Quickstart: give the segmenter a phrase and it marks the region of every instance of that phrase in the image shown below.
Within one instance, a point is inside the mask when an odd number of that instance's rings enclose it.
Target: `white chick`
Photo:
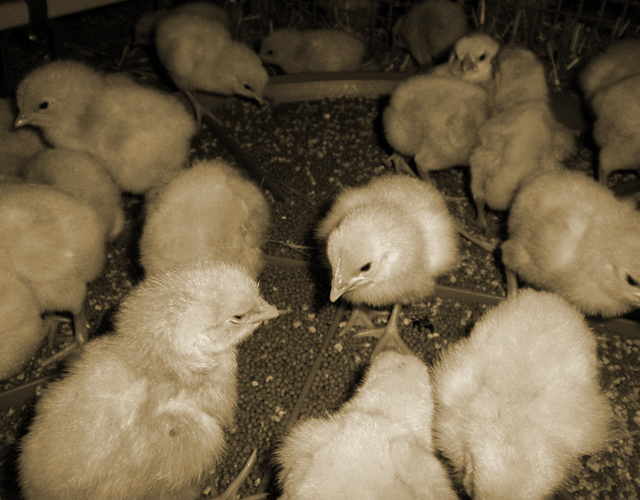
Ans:
[[[105,76],[83,63],[71,61],[54,61],[35,69],[24,78],[17,88],[17,102],[20,112],[15,126],[30,125],[41,128],[45,137],[55,147],[88,152],[101,161],[122,190],[140,194],[145,193],[162,178],[181,169],[188,160],[191,139],[196,134],[196,123],[185,108],[176,97],[158,90],[145,87],[124,76]]]
[[[488,96],[486,90],[475,83],[448,75],[427,74],[412,77],[398,85],[391,95],[390,101],[382,116],[385,138],[397,153],[414,157],[418,173],[423,179],[428,180],[430,171],[468,164],[469,155],[479,139],[478,133],[481,125],[488,118]],[[396,170],[411,173],[411,170],[396,153],[392,158],[397,161]]]
[[[462,2],[458,2],[447,0],[427,0],[413,7],[407,14],[400,17],[394,26],[393,31],[394,44],[399,47],[408,49],[420,67],[430,67],[434,61],[446,56],[454,43],[468,31],[468,23]]]
[[[580,73],[578,79],[579,84],[583,92],[584,97],[588,101],[599,91],[627,77],[640,73],[640,39],[630,38],[617,41],[608,46],[603,52],[594,57]]]
[[[640,217],[632,201],[617,200],[609,189],[581,173],[567,170],[541,174],[517,194],[508,218],[509,238],[502,245],[502,258],[506,268],[514,272],[527,282],[543,289],[557,293],[586,314],[608,316],[615,316],[640,306]],[[514,291],[513,275],[507,274],[511,279],[509,290]]]
[[[446,67],[450,74],[468,81],[474,82],[485,86],[488,91],[494,75],[496,63],[496,57],[500,49],[500,44],[488,35],[479,32],[475,32],[464,36],[457,40],[452,49],[447,66],[443,65],[438,66],[435,70],[440,72]]]
[[[293,28],[274,30],[262,40],[259,55],[264,62],[278,66],[286,73],[323,72],[356,71],[360,69],[366,50],[366,45],[354,35],[339,29],[322,29],[301,31]]]
[[[22,129],[17,130],[13,127],[16,116],[10,98],[0,99],[0,175],[7,176],[18,176],[25,164],[29,162],[31,158],[41,151],[46,147],[36,130]]]
[[[12,296],[3,298],[17,304],[11,309],[6,302],[1,305],[3,313],[8,313],[0,321],[7,330],[6,335],[29,335],[30,341],[25,338],[9,340],[6,345],[30,342],[30,353],[35,352],[47,330],[35,328],[32,316],[35,307],[39,315],[45,312],[66,311],[73,313],[76,342],[80,344],[88,339],[84,314],[84,302],[87,284],[98,276],[102,268],[105,256],[103,227],[96,213],[84,204],[61,192],[45,185],[10,183],[0,183],[0,253],[4,275],[0,288],[13,291]],[[13,330],[9,325],[17,325],[17,318],[25,318],[23,334],[19,329]],[[9,284],[17,279],[25,286],[14,288]],[[16,350],[15,359],[24,359]]]
[[[636,169],[640,174],[640,72],[639,74],[625,78],[597,92],[592,99],[590,105],[596,117],[593,129],[593,136],[600,149],[598,159],[598,180],[606,185],[610,173],[624,169]]]
[[[232,423],[237,396],[236,379],[236,345],[253,332],[263,321],[277,317],[278,311],[260,297],[257,284],[240,267],[211,263],[179,269],[145,280],[123,301],[116,320],[116,332],[90,342],[72,365],[68,376],[48,387],[37,404],[36,415],[29,432],[22,441],[19,459],[20,482],[26,499],[194,499],[200,496],[200,480],[222,458],[225,442],[224,429]]]
[[[409,500],[425,499],[454,500],[458,498],[452,489],[443,466],[434,455],[431,434],[433,404],[428,368],[416,355],[385,351],[375,357],[362,384],[354,397],[336,413],[325,418],[313,418],[298,424],[288,433],[276,455],[281,468],[279,480],[284,492],[280,500],[326,499]]]
[[[237,264],[245,268],[251,277],[257,278],[264,265],[261,248],[270,225],[270,210],[264,194],[254,183],[246,179],[235,169],[220,159],[196,162],[191,168],[185,170],[160,191],[147,209],[147,215],[140,241],[141,262],[147,274],[152,274],[202,259],[216,260]]]
[[[609,440],[613,421],[613,412],[598,383],[599,378],[595,336],[588,327],[582,315],[558,296],[550,293],[525,290],[516,297],[505,301],[484,315],[469,336],[451,347],[434,367],[432,373],[435,407],[433,432],[435,445],[449,459],[470,496],[476,500],[545,500],[560,487],[582,456],[599,451]]]
[[[175,84],[188,98],[195,111],[199,125],[202,112],[201,107],[193,95],[193,91],[197,90],[225,95],[239,95],[262,102],[263,91],[268,81],[268,74],[257,54],[242,42],[233,40],[227,28],[221,22],[188,12],[174,10],[159,20],[156,29],[155,41],[158,58]]]
[[[114,241],[123,230],[125,217],[119,190],[116,184],[103,165],[95,158],[85,151],[77,151],[54,148],[45,150],[35,157],[27,166],[23,173],[26,180],[31,182],[47,184],[89,205],[97,214],[103,222],[106,241]]]
[[[402,304],[421,300],[433,291],[436,278],[452,269],[458,261],[458,243],[455,223],[442,196],[435,187],[416,178],[402,175],[377,177],[364,186],[346,189],[339,196],[317,230],[318,238],[327,241],[327,253],[333,272],[332,287],[330,297],[332,302],[342,296],[356,304],[364,303],[377,307],[395,304],[386,328],[368,331],[360,336],[381,336],[374,352],[383,351],[390,342],[400,344],[397,322]],[[348,331],[362,314],[358,308],[352,315],[344,331]]]

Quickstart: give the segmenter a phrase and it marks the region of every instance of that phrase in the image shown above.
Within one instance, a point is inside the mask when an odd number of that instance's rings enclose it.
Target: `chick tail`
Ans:
[[[397,302],[393,308],[390,318],[385,328],[364,331],[354,335],[354,338],[359,337],[375,337],[379,339],[370,359],[374,359],[379,354],[388,350],[393,350],[402,354],[411,354],[411,350],[400,337],[398,325],[399,317],[402,305]]]
[[[214,500],[235,500],[239,498],[238,493],[239,489],[248,477],[257,457],[257,451],[255,448],[247,462],[236,478],[231,482],[223,494],[215,498]],[[270,496],[266,493],[258,494],[247,497],[243,500],[263,500]]]

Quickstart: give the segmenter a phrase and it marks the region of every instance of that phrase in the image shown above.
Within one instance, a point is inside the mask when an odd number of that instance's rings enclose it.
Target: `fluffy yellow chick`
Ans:
[[[640,73],[640,39],[634,38],[629,38],[617,41],[608,46],[604,51],[593,58],[581,72],[578,78],[579,84],[583,92],[584,97],[589,100],[599,91],[627,77]]]
[[[293,28],[274,30],[262,40],[259,56],[266,63],[277,65],[286,73],[323,72],[356,71],[360,69],[366,50],[366,45],[355,36],[343,30],[337,29],[322,29],[301,31]]]
[[[196,499],[201,495],[200,479],[222,458],[225,442],[224,429],[232,423],[237,396],[236,379],[237,362],[235,346],[266,320],[277,317],[278,311],[260,297],[257,284],[239,267],[213,263],[183,268],[145,280],[123,302],[117,317],[115,333],[91,341],[72,365],[68,376],[48,387],[38,402],[34,422],[22,442],[19,460],[20,481],[26,499]]]
[[[95,211],[102,221],[107,241],[113,241],[123,230],[125,218],[119,189],[105,168],[96,158],[84,151],[77,151],[54,148],[45,150],[35,157],[27,166],[23,173],[26,180],[31,182],[47,184],[87,204]]]
[[[4,312],[21,317],[30,317],[35,307],[40,313],[58,311],[67,311],[73,313],[75,335],[78,343],[83,343],[87,336],[84,314],[84,301],[87,283],[98,276],[102,268],[105,256],[103,227],[96,213],[84,204],[57,190],[45,185],[10,183],[0,183],[0,253],[5,281],[0,285],[2,289],[14,290],[10,283],[18,278],[30,291],[16,287],[14,296],[4,298],[18,304],[13,311],[5,303],[1,306]],[[33,326],[32,319],[25,319],[24,329],[31,332],[31,355],[39,345],[45,332],[27,327],[27,321]],[[0,322],[7,327],[7,335],[26,335],[18,330],[10,330],[8,325],[15,324],[16,318],[3,317]],[[9,340],[7,345],[16,345],[23,340]]]
[[[488,95],[485,89],[475,83],[449,75],[426,74],[412,77],[398,85],[391,95],[390,101],[382,116],[385,138],[397,153],[414,157],[418,173],[423,179],[428,180],[430,171],[468,164],[469,155],[479,139],[478,133],[481,125],[488,118]],[[412,173],[410,169],[396,153],[392,158],[396,161],[396,171]]]
[[[561,486],[582,456],[599,451],[609,439],[613,420],[613,412],[598,383],[599,378],[595,336],[586,324],[582,315],[556,294],[526,290],[486,313],[469,336],[451,347],[435,366],[432,372],[435,407],[433,432],[435,444],[451,462],[470,496],[477,500],[546,500]]]
[[[196,123],[178,99],[171,95],[155,89],[145,87],[124,76],[106,76],[83,63],[63,60],[48,63],[30,72],[19,85],[17,91],[18,116],[16,126],[30,125],[41,128],[46,139],[55,147],[88,152],[101,161],[122,190],[140,194],[145,193],[164,176],[178,171],[187,162],[190,151],[190,142],[196,131]]]
[[[611,172],[624,169],[634,169],[640,171],[640,72],[639,74],[625,78],[597,92],[590,103],[596,118],[593,129],[593,136],[600,149],[598,159],[598,180],[605,185]]]
[[[458,39],[454,45],[451,52],[448,64],[449,73],[465,80],[482,84],[488,87],[494,76],[497,55],[500,50],[500,44],[488,35],[478,32],[473,32]],[[445,66],[438,66],[438,71]]]
[[[10,99],[0,99],[0,175],[7,176],[15,176],[19,175],[24,165],[30,161],[32,157],[41,151],[46,147],[36,130],[24,129],[15,130],[14,125],[16,114]]]
[[[280,500],[326,499],[409,500],[428,499],[457,500],[442,465],[434,455],[431,433],[433,414],[433,403],[428,369],[422,361],[411,353],[403,354],[392,351],[384,351],[375,357],[362,384],[353,398],[344,405],[340,411],[326,418],[309,419],[292,428],[277,452],[277,459],[281,466],[280,481],[284,493]]]
[[[454,43],[468,31],[468,23],[462,2],[458,2],[447,0],[427,0],[422,3],[413,7],[407,14],[400,17],[394,26],[393,31],[394,44],[399,47],[408,49],[412,56],[421,67],[430,67],[434,61],[446,56]]]
[[[147,274],[152,274],[202,259],[216,260],[238,264],[247,270],[250,276],[256,279],[264,265],[261,248],[270,225],[270,209],[264,195],[256,185],[242,176],[237,170],[220,159],[195,162],[191,168],[185,170],[160,191],[148,208],[140,244],[141,262]]]
[[[516,197],[510,212],[508,221],[509,237],[502,245],[502,257],[506,268],[514,272],[527,282],[560,295],[586,314],[608,316],[615,316],[640,306],[640,217],[632,202],[616,199],[610,190],[582,173],[569,171],[543,173],[520,191]],[[509,291],[513,292],[515,283],[513,275],[509,273]]]
[[[192,92],[197,90],[225,95],[236,94],[262,102],[263,91],[268,81],[268,74],[257,54],[242,42],[233,40],[227,28],[219,21],[181,10],[173,10],[159,20],[156,27],[155,41],[158,58],[175,84],[187,97],[194,108],[199,124],[202,111]]]
[[[327,241],[327,253],[333,272],[331,302],[343,296],[350,302],[378,307],[395,304],[392,315],[385,329],[367,331],[362,336],[382,336],[374,352],[379,352],[392,342],[402,343],[399,337],[397,322],[401,304],[420,300],[431,293],[435,285],[435,278],[449,271],[456,265],[458,257],[458,243],[455,223],[442,196],[435,187],[416,178],[402,175],[377,177],[364,186],[346,189],[339,196],[326,217],[319,226],[317,232],[318,237]],[[362,314],[357,309],[352,313],[346,332]]]

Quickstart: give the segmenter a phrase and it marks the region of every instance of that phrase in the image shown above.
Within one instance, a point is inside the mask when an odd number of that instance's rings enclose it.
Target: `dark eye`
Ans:
[[[244,87],[246,90],[253,91],[252,87],[250,85],[246,84],[244,84]]]
[[[486,54],[482,54],[479,58],[479,61],[484,61],[486,57]]]
[[[44,110],[48,108],[49,104],[47,101],[45,101],[39,104],[39,109]]]
[[[638,282],[630,275],[627,275],[626,279],[628,284],[632,286],[636,287],[640,286]]]
[[[230,321],[233,323],[238,324],[244,323],[245,317],[244,315],[236,315],[232,317]]]
[[[273,50],[268,50],[267,53],[267,55],[272,56],[273,54]]]
[[[368,272],[371,268],[371,263],[368,263],[361,267],[360,272],[363,273]]]

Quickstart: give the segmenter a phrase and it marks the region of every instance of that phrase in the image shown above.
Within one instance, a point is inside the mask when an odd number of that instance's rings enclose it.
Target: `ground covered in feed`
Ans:
[[[224,130],[282,191],[286,199],[269,196],[273,223],[265,253],[282,258],[282,265],[268,265],[259,279],[261,291],[266,300],[285,313],[258,328],[238,349],[238,402],[236,423],[228,433],[227,453],[222,465],[207,477],[202,498],[213,498],[236,476],[254,448],[258,450],[258,459],[241,493],[244,497],[264,488],[275,494],[271,455],[297,410],[301,418],[316,417],[338,410],[354,391],[367,368],[374,341],[337,335],[335,325],[345,323],[351,308],[329,302],[330,276],[328,265],[314,237],[314,228],[342,187],[358,185],[392,170],[383,163],[390,151],[381,134],[380,116],[386,99],[343,98],[277,105],[227,99],[214,112],[224,125]],[[640,340],[616,335],[605,329],[596,330],[602,369],[602,386],[616,413],[621,438],[596,455],[585,458],[568,485],[562,499],[637,499],[640,488]],[[403,310],[401,334],[406,343],[429,365],[443,349],[466,335],[489,306],[447,296],[436,296]],[[110,244],[103,276],[90,284],[87,300],[87,320],[91,336],[109,335],[113,315],[123,297],[144,277],[137,261],[135,230],[129,241]],[[439,285],[501,297],[505,296],[505,278],[498,251],[491,253],[463,238],[460,266],[439,280]],[[15,460],[20,442],[35,411],[32,400],[16,406],[0,408],[0,499],[20,499],[15,473]],[[464,228],[482,238],[474,223],[475,209],[468,191],[468,169],[458,168],[434,173],[433,178],[442,193],[463,198],[449,203],[450,210]],[[64,374],[64,364],[41,368],[42,361],[51,353],[46,345],[15,378],[0,382],[0,391],[9,390],[39,377]],[[220,156],[236,164],[218,136],[206,125],[193,143],[192,158],[212,158]],[[594,152],[581,135],[581,147],[569,163],[571,168],[592,171]],[[119,39],[99,53],[88,53],[100,63],[117,60],[127,36],[121,21]],[[143,200],[128,196],[126,203],[129,220],[142,221]],[[505,213],[492,213],[488,219],[497,237],[488,241],[499,244]],[[124,18],[132,13],[127,5],[105,10],[100,15]],[[635,179],[634,175],[615,175],[613,181],[620,183]],[[145,78],[149,72],[131,64],[131,72]],[[65,336],[72,339],[66,326],[54,350],[59,349]],[[82,43],[74,40],[69,45],[82,48]],[[82,18],[85,23],[93,19],[88,13]],[[308,376],[315,366],[315,375],[311,381]]]

